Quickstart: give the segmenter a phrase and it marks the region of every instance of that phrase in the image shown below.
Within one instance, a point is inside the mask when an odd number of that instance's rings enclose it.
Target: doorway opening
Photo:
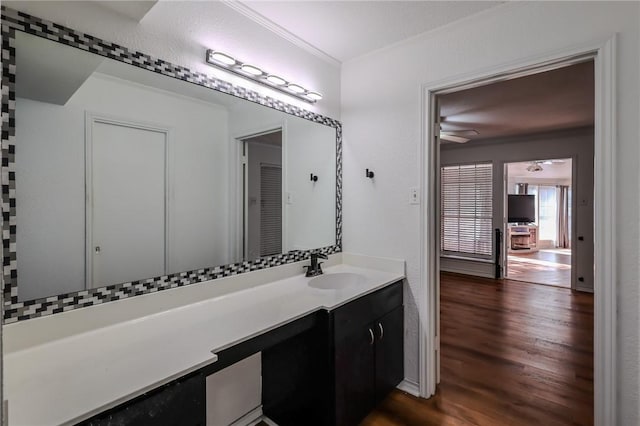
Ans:
[[[242,144],[242,175],[243,225],[242,252],[245,260],[282,253],[283,249],[282,208],[283,181],[282,174],[282,128],[238,139]]]
[[[436,196],[429,198],[436,218],[435,227],[425,235],[431,235],[436,245],[427,249],[428,253],[436,253],[436,259],[426,258],[427,270],[435,271],[434,311],[436,315],[432,383],[439,386],[440,396],[454,405],[463,404],[458,394],[448,391],[460,386],[471,389],[480,384],[484,391],[473,397],[488,408],[494,400],[526,401],[530,389],[540,389],[547,396],[572,394],[575,406],[532,410],[522,407],[515,416],[524,424],[541,424],[569,415],[592,423],[594,414],[593,383],[594,371],[590,366],[576,376],[571,372],[586,365],[593,365],[593,325],[594,298],[585,285],[585,293],[572,292],[569,288],[554,288],[502,279],[518,274],[508,265],[518,263],[513,254],[526,249],[530,254],[539,253],[542,244],[551,251],[570,247],[558,247],[556,232],[563,231],[569,245],[575,241],[574,223],[578,218],[583,229],[593,228],[595,83],[593,56],[583,56],[511,75],[431,92],[430,103],[434,140],[427,157],[437,168],[426,178]],[[574,175],[570,174],[570,182],[518,182],[532,185],[526,191],[510,189],[509,171],[519,163],[537,170],[553,164],[567,163],[570,171],[579,166],[580,191],[576,191]],[[583,261],[579,275],[593,287],[593,233],[581,235]],[[529,199],[533,212],[526,212],[520,217],[508,217],[509,192]],[[562,197],[562,229],[557,229],[557,201],[554,210],[548,206],[552,197]],[[569,313],[576,320],[556,329],[543,326]],[[494,409],[481,413],[496,422],[515,414]],[[560,344],[567,350],[562,361],[554,353],[553,344]],[[584,210],[569,209],[570,199],[578,197]],[[539,362],[548,362],[553,366],[549,371],[538,370]],[[506,398],[504,388],[513,381],[519,381]],[[562,373],[562,381],[550,376],[551,370]],[[569,271],[573,270],[574,256],[569,256]],[[515,371],[536,371],[524,377]]]
[[[572,251],[574,230],[572,218],[573,206],[573,170],[571,157],[562,159],[537,159],[532,161],[505,163],[505,201],[507,222],[505,226],[505,278],[513,280],[571,288],[574,281],[572,277]]]

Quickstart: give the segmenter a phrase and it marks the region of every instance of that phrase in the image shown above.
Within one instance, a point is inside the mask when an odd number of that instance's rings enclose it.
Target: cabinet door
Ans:
[[[85,421],[79,424],[85,426],[110,426],[115,425],[130,426],[204,426],[206,422],[205,401],[205,379],[200,373],[194,376],[180,379],[174,382],[159,388],[124,404]]]
[[[404,378],[404,371],[403,340],[404,328],[403,324],[404,318],[402,305],[383,317],[375,323],[376,344],[375,345],[375,403],[377,404],[383,400]]]
[[[336,426],[355,426],[373,409],[375,396],[374,365],[374,350],[375,340],[373,324],[350,331],[335,343],[335,390]]]

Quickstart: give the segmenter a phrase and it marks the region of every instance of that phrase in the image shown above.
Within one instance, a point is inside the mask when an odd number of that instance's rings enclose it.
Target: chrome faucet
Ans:
[[[328,259],[328,256],[319,252],[311,252],[311,264],[303,267],[307,269],[305,276],[308,277],[312,277],[317,276],[323,274],[321,267],[322,262],[318,262],[318,258]]]

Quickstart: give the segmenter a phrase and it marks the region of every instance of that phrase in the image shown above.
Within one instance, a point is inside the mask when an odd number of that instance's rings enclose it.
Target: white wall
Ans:
[[[475,162],[493,162],[493,221],[492,228],[503,228],[504,207],[503,188],[505,180],[504,167],[505,163],[550,158],[571,158],[575,172],[575,190],[572,201],[575,207],[572,218],[575,224],[575,235],[572,234],[573,252],[576,262],[576,277],[584,277],[584,282],[576,282],[579,289],[593,292],[593,195],[594,189],[593,182],[594,164],[593,160],[594,138],[592,127],[567,131],[503,139],[499,140],[441,146],[441,165],[461,164]],[[440,265],[443,271],[464,272],[469,263],[449,260]],[[494,272],[493,265],[484,263],[482,276],[487,276],[486,271],[487,266],[492,277]],[[475,275],[477,264],[467,270],[469,274]],[[578,241],[576,236],[583,236],[585,241]]]
[[[419,294],[419,222],[419,208],[408,203],[408,188],[419,185],[419,154],[421,127],[421,84],[430,84],[459,75],[482,71],[489,68],[618,34],[617,61],[618,140],[616,166],[618,192],[616,205],[618,270],[618,378],[619,424],[638,424],[639,374],[638,296],[640,197],[638,192],[639,128],[639,8],[639,3],[585,2],[519,2],[506,4],[402,43],[346,63],[342,71],[342,115],[344,123],[344,251],[381,256],[405,258],[407,262],[408,288],[406,299],[405,374],[409,380],[418,381],[418,317],[414,302]],[[363,170],[368,167],[376,172],[375,183],[363,177]]]
[[[169,272],[177,272],[228,263],[228,211],[225,201],[228,197],[227,132],[228,112],[221,107],[161,92],[108,77],[93,76],[79,89],[64,107],[23,99],[17,101],[16,155],[17,221],[21,226],[17,236],[18,275],[20,280],[19,295],[22,300],[84,289],[85,206],[84,193],[85,111],[143,124],[151,124],[170,129],[170,162]]]
[[[69,109],[56,105],[16,98],[16,140],[19,144],[16,148],[16,221],[19,225],[16,237],[16,251],[20,261],[18,266],[19,298],[25,300],[84,289],[85,229],[84,146],[85,135],[83,111],[79,110],[70,115]]]
[[[140,22],[120,15],[91,1],[2,1],[4,5],[122,45],[194,70],[216,76],[310,110],[338,119],[340,115],[340,68],[334,64],[330,64],[268,30],[221,2],[215,1],[159,1]],[[205,63],[205,51],[210,48],[218,49],[231,54],[244,62],[250,63],[323,94],[325,99],[312,105],[216,69]]]
[[[288,250],[304,250],[328,246],[335,244],[336,228],[336,129],[318,124],[309,125],[300,118],[287,119],[286,144],[286,191],[292,195],[291,203],[286,205],[286,228],[287,242],[286,246]],[[311,182],[310,173],[318,176],[317,182]]]

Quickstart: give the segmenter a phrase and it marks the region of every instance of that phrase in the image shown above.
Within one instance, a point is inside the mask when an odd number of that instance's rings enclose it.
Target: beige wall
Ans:
[[[593,200],[594,186],[594,140],[593,127],[573,130],[497,140],[462,144],[443,145],[441,151],[441,165],[449,165],[476,162],[493,162],[493,228],[503,228],[504,212],[505,163],[551,158],[571,158],[574,170],[572,209],[574,229],[572,231],[573,253],[576,259],[576,277],[583,277],[585,281],[576,283],[578,289],[593,292],[593,217],[594,209]],[[476,273],[480,265],[471,266],[468,262],[462,263],[448,259],[441,265],[442,269],[457,272],[464,272],[474,275],[493,276],[493,265],[485,264],[481,274]],[[583,236],[585,241],[578,241],[577,236]]]

